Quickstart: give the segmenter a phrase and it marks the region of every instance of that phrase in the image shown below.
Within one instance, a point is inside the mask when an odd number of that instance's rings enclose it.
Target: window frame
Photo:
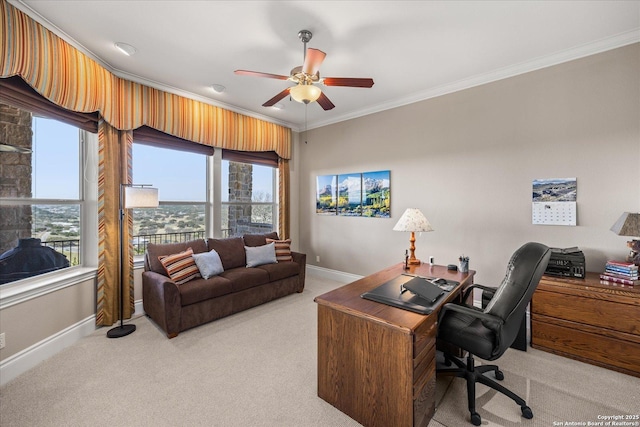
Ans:
[[[54,291],[78,284],[95,276],[98,264],[98,187],[97,183],[98,175],[98,134],[81,128],[54,117],[32,112],[33,117],[40,117],[58,121],[67,125],[72,126],[78,130],[79,169],[78,174],[79,199],[19,198],[0,198],[3,204],[8,206],[43,205],[80,205],[80,264],[38,275],[29,277],[0,285],[0,309],[5,308]],[[89,182],[85,182],[90,174]]]
[[[222,161],[250,164],[257,166],[267,167],[271,168],[272,178],[272,184],[271,189],[272,193],[271,202],[235,202],[223,201],[220,198],[220,207],[219,212],[221,212],[224,207],[235,206],[272,206],[273,230],[279,230],[279,195],[278,190],[279,186],[278,177],[279,179],[278,168],[259,163],[244,162],[233,160],[225,159],[221,161],[220,173],[222,173]],[[221,228],[218,232],[222,233]],[[222,187],[221,192],[222,194]]]

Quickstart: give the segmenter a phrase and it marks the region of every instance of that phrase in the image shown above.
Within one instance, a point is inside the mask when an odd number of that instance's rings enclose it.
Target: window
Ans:
[[[277,229],[277,220],[276,187],[276,168],[266,166],[222,160],[222,201],[221,206],[222,236],[240,236],[246,233],[265,233]]]
[[[169,149],[165,149],[134,143],[133,148],[133,184],[149,184],[158,189],[159,208],[133,209],[133,234],[134,250],[137,255],[143,255],[148,243],[165,243],[186,241],[206,237],[207,229],[206,213],[207,201],[207,156],[199,154]]]
[[[97,185],[96,178],[88,176],[83,167],[89,150],[84,150],[83,141],[90,139],[97,145],[97,136],[56,120],[35,115],[27,111],[5,105],[0,105],[0,124],[8,136],[8,142],[3,144],[0,166],[1,185],[0,190],[2,225],[0,229],[0,284],[12,282],[25,278],[85,264],[84,235],[85,225],[83,219],[85,200],[83,192],[87,184]]]
[[[149,184],[158,189],[160,204],[158,208],[133,209],[133,241],[136,254],[142,256],[148,243],[159,243],[180,242],[199,238],[240,236],[246,233],[258,233],[269,232],[277,228],[277,175],[277,168],[232,161],[221,160],[221,150],[217,150],[213,156],[136,143],[134,135],[133,156],[133,184]]]

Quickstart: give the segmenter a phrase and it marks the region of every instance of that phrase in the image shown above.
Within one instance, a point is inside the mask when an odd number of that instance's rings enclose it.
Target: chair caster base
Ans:
[[[480,426],[481,424],[481,417],[478,413],[474,412],[472,413],[471,414],[471,423],[476,426]]]
[[[531,419],[533,418],[533,414],[531,408],[527,406],[523,406],[521,407],[522,415],[523,417],[527,419]]]
[[[504,379],[504,375],[502,371],[498,370],[495,371],[495,376],[496,380],[502,381]]]

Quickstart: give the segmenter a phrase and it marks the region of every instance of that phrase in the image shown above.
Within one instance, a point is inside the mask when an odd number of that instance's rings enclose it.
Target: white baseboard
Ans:
[[[96,329],[95,323],[96,321],[95,314],[37,343],[15,354],[0,362],[0,386],[3,386],[20,375],[66,348],[72,345],[84,337],[93,333]]]
[[[346,284],[362,278],[363,276],[356,275],[339,271],[329,269],[312,265],[307,265],[307,272],[309,275],[335,281]]]
[[[3,386],[20,375],[61,351],[77,342],[81,339],[96,331],[96,316],[92,315],[81,321],[21,351],[0,362],[0,386]],[[135,311],[133,317],[138,317],[144,315],[142,300],[135,301]]]

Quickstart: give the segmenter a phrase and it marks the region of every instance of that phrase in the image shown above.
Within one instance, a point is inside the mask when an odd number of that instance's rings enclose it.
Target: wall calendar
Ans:
[[[533,180],[532,205],[532,224],[537,225],[564,225],[577,226],[576,204],[577,196],[577,178],[558,178],[556,179],[537,179]]]

